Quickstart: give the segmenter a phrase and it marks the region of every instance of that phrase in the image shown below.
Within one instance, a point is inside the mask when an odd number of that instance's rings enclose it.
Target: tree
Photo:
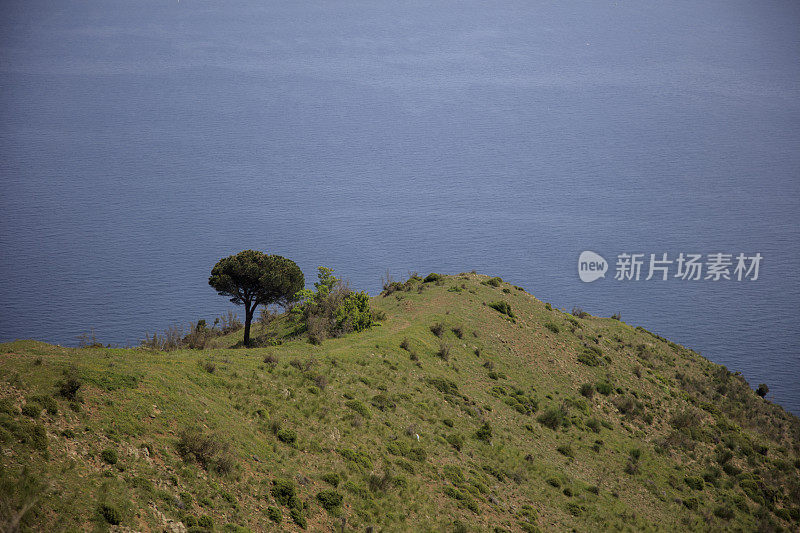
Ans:
[[[759,396],[763,398],[764,397],[768,394],[769,390],[768,386],[766,384],[762,383],[761,385],[760,383],[756,391],[756,392]]]
[[[213,268],[208,282],[220,295],[229,297],[231,302],[245,307],[244,346],[250,343],[250,327],[254,312],[258,306],[276,304],[286,307],[295,300],[295,296],[305,285],[303,273],[293,261],[277,255],[268,255],[262,252],[251,250],[247,250],[220,260]]]

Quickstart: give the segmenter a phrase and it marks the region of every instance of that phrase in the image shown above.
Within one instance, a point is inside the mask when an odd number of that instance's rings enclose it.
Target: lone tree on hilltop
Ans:
[[[250,328],[254,312],[259,305],[278,304],[285,307],[295,300],[296,293],[305,287],[304,274],[293,261],[277,255],[269,255],[255,250],[246,250],[237,254],[221,259],[213,268],[208,282],[220,295],[229,297],[231,302],[245,307],[244,345],[248,345],[250,341]]]

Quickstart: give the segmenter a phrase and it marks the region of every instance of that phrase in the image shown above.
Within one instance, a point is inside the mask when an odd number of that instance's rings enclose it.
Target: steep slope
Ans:
[[[24,530],[75,531],[90,529],[231,531],[298,530],[394,531],[679,530],[797,530],[800,520],[800,420],[755,394],[742,378],[678,345],[617,320],[569,315],[502,281],[473,273],[397,283],[371,303],[386,318],[368,331],[312,345],[303,338],[281,338],[291,327],[283,316],[264,335],[278,345],[254,349],[223,348],[161,352],[139,349],[65,348],[28,340],[0,345],[1,525],[20,515]],[[233,346],[235,335],[220,341]]]

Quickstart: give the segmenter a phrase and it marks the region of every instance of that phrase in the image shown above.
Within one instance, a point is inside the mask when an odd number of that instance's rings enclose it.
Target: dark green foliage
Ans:
[[[574,453],[570,445],[561,445],[557,447],[557,451],[563,455],[570,458],[574,457]]]
[[[292,508],[300,506],[302,504],[297,497],[295,486],[293,481],[285,479],[277,479],[273,481],[270,493],[278,504]]]
[[[348,333],[362,331],[370,327],[378,317],[371,312],[369,301],[369,296],[363,292],[353,292],[348,285],[333,275],[334,270],[324,267],[318,267],[318,280],[315,284],[316,291],[305,289],[298,292],[296,296],[302,302],[292,309],[293,316],[300,316],[305,326],[309,341],[313,344],[320,344],[326,337],[339,337]]]
[[[211,516],[207,515],[204,515],[198,518],[198,526],[202,528],[208,529],[212,529],[214,524],[213,525],[213,520]]]
[[[296,443],[297,437],[297,433],[293,429],[287,428],[280,428],[276,434],[277,437],[281,442],[292,445]]]
[[[366,406],[357,400],[349,400],[345,402],[346,406],[365,418],[371,418],[371,414]]]
[[[54,416],[58,414],[58,405],[54,398],[50,396],[40,395],[29,397],[28,401],[34,403],[41,405],[46,410],[49,415]]]
[[[499,312],[508,316],[511,318],[515,317],[510,305],[504,301],[498,301],[494,302],[491,302],[487,305],[492,308]]]
[[[426,283],[435,282],[439,281],[444,277],[440,274],[436,273],[430,273],[424,278],[423,282]]]
[[[732,519],[735,515],[735,513],[729,506],[725,505],[720,505],[722,506],[717,506],[714,510],[714,515],[722,519],[728,520]]]
[[[443,336],[444,330],[445,329],[443,324],[441,323],[436,323],[430,327],[430,331],[435,335],[440,338]]]
[[[486,284],[491,286],[494,287],[498,287],[502,284],[503,280],[499,277],[493,277],[486,281]]]
[[[341,506],[343,499],[342,495],[333,490],[323,490],[317,493],[316,497],[322,507],[329,512],[334,512]]]
[[[116,449],[104,449],[101,453],[101,459],[106,463],[112,465],[116,464],[118,461],[118,455]]]
[[[560,332],[560,328],[555,324],[551,322],[544,323],[544,327],[551,331],[553,333],[557,334]]]
[[[70,401],[77,401],[77,394],[82,385],[81,381],[75,377],[69,376],[59,383],[59,394],[64,398]]]
[[[458,434],[451,434],[446,437],[447,442],[455,449],[460,452],[464,444],[464,440],[462,436]]]
[[[427,381],[429,384],[441,392],[445,394],[456,395],[458,394],[458,387],[456,383],[450,380],[442,378],[429,378]]]
[[[119,525],[122,520],[122,516],[120,511],[115,507],[109,504],[101,504],[98,511],[101,516],[108,524],[115,525]]]
[[[598,366],[600,364],[600,360],[594,352],[588,350],[584,350],[583,352],[579,354],[577,360],[579,362],[592,367]]]
[[[339,483],[340,483],[341,479],[338,473],[333,472],[331,473],[322,474],[321,479],[334,487],[338,487]]]
[[[343,458],[357,466],[370,470],[374,467],[372,461],[368,454],[360,451],[355,451],[343,448],[336,450]]]
[[[551,477],[546,480],[548,484],[556,488],[560,488],[561,487],[561,483],[559,479],[555,477]]]
[[[492,428],[488,422],[484,422],[482,426],[479,428],[475,434],[475,438],[479,440],[483,441],[490,444],[492,437]]]
[[[369,295],[362,291],[358,292],[351,292],[345,296],[336,311],[334,318],[335,333],[359,332],[369,328],[372,324],[372,315],[369,302]]]
[[[37,403],[26,403],[21,410],[22,414],[31,418],[38,418],[42,410],[42,406]]]
[[[593,397],[595,391],[595,387],[589,383],[583,383],[580,388],[579,391],[581,395],[589,399]]]
[[[686,476],[684,480],[687,485],[691,488],[695,490],[703,490],[704,486],[704,481],[701,477],[693,476]]]
[[[457,338],[462,339],[463,337],[463,328],[459,326],[451,328],[451,330]]]
[[[383,394],[378,394],[372,398],[370,403],[376,408],[381,411],[386,411],[395,410],[396,404],[390,398]]]
[[[600,394],[608,396],[613,392],[613,386],[606,381],[601,381],[603,382],[599,382],[595,385],[596,389]]]
[[[409,338],[404,338],[400,345],[400,346],[403,350],[410,351],[410,343],[408,339]]]
[[[296,295],[305,285],[303,273],[293,261],[277,255],[269,255],[253,250],[247,250],[222,259],[213,267],[208,282],[220,295],[228,297],[233,304],[245,306],[244,345],[248,345],[250,340],[250,327],[254,312],[258,306],[276,304],[285,306],[294,301]]]
[[[599,420],[596,418],[591,418],[586,422],[586,426],[594,432],[599,433],[601,429],[600,428],[601,424]]]
[[[437,351],[437,355],[445,361],[448,361],[450,357],[451,347],[450,343],[444,342],[440,342],[439,350]]]
[[[554,430],[563,425],[566,425],[567,421],[567,413],[563,407],[549,407],[536,419],[544,426]]]
[[[419,444],[415,443],[411,444],[405,441],[397,440],[387,444],[387,449],[391,454],[404,457],[411,460],[422,462],[426,460],[427,456],[426,452]]]
[[[267,516],[273,523],[279,524],[282,520],[282,513],[279,507],[272,506],[267,507]]]
[[[766,384],[762,383],[758,385],[756,392],[759,396],[763,398],[764,397],[768,394],[769,390],[769,388]]]
[[[302,529],[306,529],[307,525],[307,521],[301,509],[297,507],[292,507],[290,510],[290,516],[295,524]]]

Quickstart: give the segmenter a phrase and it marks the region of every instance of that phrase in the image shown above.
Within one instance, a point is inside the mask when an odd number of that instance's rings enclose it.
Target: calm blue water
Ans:
[[[232,306],[206,285],[210,269],[217,259],[249,247],[294,258],[311,280],[318,265],[332,266],[355,286],[376,293],[384,273],[477,271],[498,275],[565,309],[578,305],[598,316],[621,312],[623,320],[653,330],[770,387],[772,399],[800,414],[800,33],[800,4],[794,1],[538,2],[335,1],[317,2],[227,1],[3,1],[0,35],[0,340],[31,337],[69,345],[92,327],[101,342],[136,345],[146,332],[219,314]],[[611,276],[588,285],[578,281],[576,260],[586,248],[613,260],[621,252],[761,253],[764,257],[757,282],[615,282]]]

